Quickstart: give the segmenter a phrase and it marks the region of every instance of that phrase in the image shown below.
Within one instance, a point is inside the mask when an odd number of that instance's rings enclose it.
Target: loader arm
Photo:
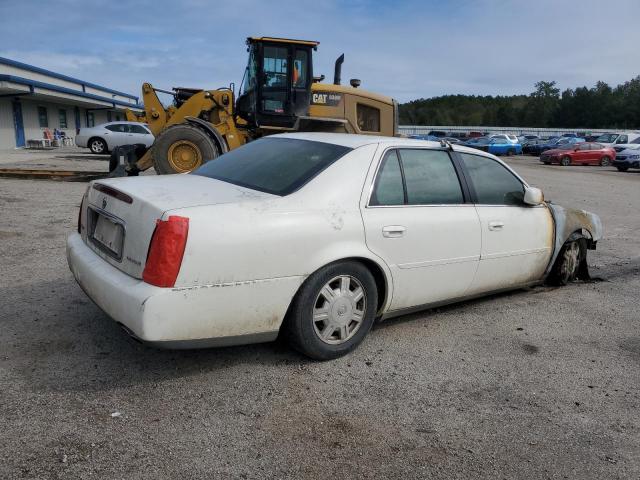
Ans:
[[[218,143],[222,137],[227,145],[219,145],[220,152],[236,148],[246,143],[246,133],[237,129],[233,114],[234,99],[232,90],[226,89],[221,89],[209,91],[202,91],[193,95],[177,108],[172,106],[167,109],[162,105],[153,87],[146,82],[143,87],[143,95],[147,122],[151,131],[156,139],[166,129],[174,125],[191,122],[190,118],[207,122],[214,129],[220,134],[213,139]],[[153,166],[153,149],[149,149],[135,164],[135,168],[141,172]]]

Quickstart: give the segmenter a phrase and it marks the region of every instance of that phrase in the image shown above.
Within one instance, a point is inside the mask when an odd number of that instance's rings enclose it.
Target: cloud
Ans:
[[[0,56],[17,60],[26,63],[31,64],[54,71],[60,72],[71,71],[80,71],[87,68],[91,69],[104,64],[103,59],[93,56],[78,54],[69,54],[41,51],[32,51],[8,50],[6,51],[0,51]]]
[[[314,72],[332,78],[334,58],[345,52],[343,79],[360,78],[365,89],[392,95],[401,101],[444,94],[500,94],[529,93],[537,80],[556,80],[561,88],[595,84],[599,79],[615,85],[639,75],[635,51],[640,39],[635,19],[640,17],[640,3],[636,0],[540,0],[534,3],[529,0],[410,0],[398,2],[357,0],[288,0],[269,2],[261,0],[236,0],[232,2],[145,0],[106,3],[96,0],[63,0],[55,5],[66,13],[53,19],[49,2],[35,0],[28,2],[0,2],[0,18],[11,18],[0,30],[0,41],[6,56],[137,94],[142,83],[148,80],[159,87],[184,86],[211,88],[240,82],[246,62],[245,37],[255,34],[319,40],[321,44],[314,58]]]

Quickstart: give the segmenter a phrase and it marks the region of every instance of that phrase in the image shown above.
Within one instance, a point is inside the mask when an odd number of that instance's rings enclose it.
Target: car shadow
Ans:
[[[177,378],[203,374],[215,378],[229,377],[222,372],[249,364],[273,365],[304,364],[312,361],[289,349],[280,341],[264,344],[193,350],[163,350],[148,346],[131,338],[87,297],[71,278],[32,284],[24,288],[0,288],[0,295],[9,302],[3,308],[6,312],[0,344],[4,368],[35,390],[62,391],[110,390],[139,384],[160,383]]]
[[[479,305],[493,301],[498,298],[507,298],[519,296],[524,294],[541,293],[561,287],[555,287],[544,285],[524,288],[491,294],[480,297],[435,307],[429,308],[409,313],[378,322],[374,327],[376,330],[388,328],[422,319],[427,316],[451,312],[475,305]]]

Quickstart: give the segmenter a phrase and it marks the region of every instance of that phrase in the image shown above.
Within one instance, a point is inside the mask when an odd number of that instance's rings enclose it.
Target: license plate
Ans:
[[[121,224],[117,223],[102,215],[98,214],[92,236],[93,240],[106,249],[118,258],[120,258],[122,254],[122,247],[124,230]]]

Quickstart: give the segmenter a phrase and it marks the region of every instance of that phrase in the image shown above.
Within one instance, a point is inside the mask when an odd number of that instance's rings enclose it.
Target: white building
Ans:
[[[56,129],[64,131],[66,136],[73,138],[80,128],[124,119],[124,109],[129,108],[138,113],[143,108],[138,102],[138,97],[37,67],[0,57],[0,150],[5,150],[23,147],[29,139],[43,139],[46,128],[52,132]]]

